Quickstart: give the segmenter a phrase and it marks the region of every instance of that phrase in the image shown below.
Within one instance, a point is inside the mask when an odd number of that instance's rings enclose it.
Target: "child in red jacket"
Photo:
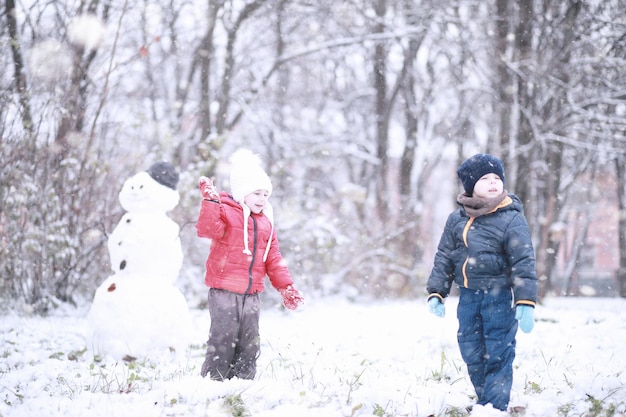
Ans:
[[[218,193],[211,179],[202,176],[198,182],[203,199],[196,228],[198,236],[212,240],[210,251],[206,264],[205,284],[209,287],[208,301],[211,323],[206,355],[201,371],[203,378],[208,374],[214,381],[234,378],[253,379],[256,374],[256,362],[260,351],[259,328],[260,306],[259,294],[264,290],[264,281],[267,274],[273,287],[281,293],[285,307],[294,311],[303,301],[302,295],[293,286],[293,280],[281,255],[274,225],[272,208],[267,200],[272,192],[271,180],[262,168],[260,157],[245,149],[240,149],[234,153],[231,159],[230,187],[231,194],[224,192]]]

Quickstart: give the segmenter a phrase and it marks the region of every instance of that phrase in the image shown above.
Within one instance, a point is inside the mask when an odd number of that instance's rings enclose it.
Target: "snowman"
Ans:
[[[179,195],[176,189],[179,175],[171,164],[166,162],[157,162],[148,169],[126,180],[119,194],[119,201],[125,213],[109,237],[107,244],[113,272],[97,289],[87,319],[89,329],[87,339],[88,346],[96,355],[109,356],[118,359],[144,357],[154,353],[184,349],[190,341],[191,319],[185,298],[174,284],[182,267],[183,257],[178,225],[166,214],[179,203]]]

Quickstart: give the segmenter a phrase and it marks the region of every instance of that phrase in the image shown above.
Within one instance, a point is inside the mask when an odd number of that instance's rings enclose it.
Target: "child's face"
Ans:
[[[266,203],[270,193],[266,190],[257,190],[249,194],[244,197],[244,205],[245,203],[253,214],[259,214],[263,209]]]
[[[476,183],[474,187],[473,195],[477,197],[487,198],[499,196],[503,191],[503,182],[498,175],[493,173],[489,173],[481,177]]]

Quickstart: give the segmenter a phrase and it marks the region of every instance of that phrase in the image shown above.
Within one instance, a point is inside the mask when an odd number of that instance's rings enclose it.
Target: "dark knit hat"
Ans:
[[[179,175],[173,165],[167,162],[163,161],[159,161],[152,165],[146,170],[151,177],[156,181],[161,184],[172,189],[176,190],[176,187],[179,180]]]
[[[475,184],[484,175],[491,173],[497,174],[504,183],[505,179],[504,172],[504,167],[502,161],[493,155],[487,154],[476,154],[461,164],[457,170],[457,174],[462,184],[467,195],[472,195]]]

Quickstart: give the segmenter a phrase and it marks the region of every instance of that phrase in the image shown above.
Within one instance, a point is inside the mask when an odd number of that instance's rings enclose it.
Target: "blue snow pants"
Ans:
[[[513,361],[515,356],[516,334],[518,325],[516,320],[511,291],[506,289],[484,290],[472,290],[460,287],[460,295],[457,313],[459,324],[457,339],[462,357],[467,366],[470,379],[475,389],[478,399],[477,403],[481,405],[491,404],[494,408],[506,411],[509,401],[513,378]]]

